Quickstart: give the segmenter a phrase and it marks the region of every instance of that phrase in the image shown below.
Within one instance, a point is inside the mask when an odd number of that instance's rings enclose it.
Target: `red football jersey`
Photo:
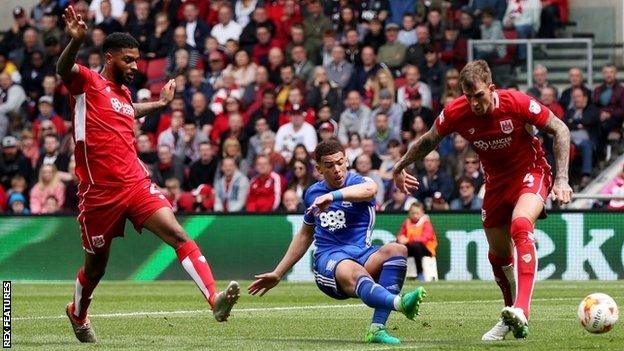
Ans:
[[[503,183],[507,179],[524,176],[528,169],[540,168],[546,172],[550,173],[550,167],[545,158],[539,139],[526,129],[526,125],[533,125],[541,129],[547,122],[549,115],[549,110],[539,102],[523,93],[509,90],[496,90],[494,94],[494,110],[487,115],[479,116],[473,113],[465,95],[458,98],[446,107],[436,120],[437,131],[442,137],[455,131],[467,139],[480,158],[485,174],[485,180],[489,187]]]
[[[150,175],[146,168],[138,158],[135,146],[135,137],[133,129],[135,114],[129,89],[122,85],[118,85],[106,79],[98,73],[92,71],[82,65],[78,65],[80,71],[75,76],[68,87],[71,97],[71,102],[74,107],[73,118],[76,167],[76,175],[81,183],[85,183],[106,186],[121,186],[133,183],[146,178]]]

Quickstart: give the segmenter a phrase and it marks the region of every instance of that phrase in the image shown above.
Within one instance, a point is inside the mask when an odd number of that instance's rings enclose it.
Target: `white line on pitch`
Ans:
[[[234,309],[231,313],[236,314],[244,312],[288,311],[325,309],[342,308],[353,308],[368,307],[363,304],[345,304],[343,305],[316,305],[296,306],[253,308],[246,308]],[[101,318],[129,317],[140,316],[154,316],[180,314],[201,314],[211,312],[207,308],[200,310],[187,310],[165,311],[142,311],[119,313],[97,314],[90,315],[90,317]],[[499,298],[491,300],[475,300],[453,301],[438,301],[426,302],[425,305],[438,304],[457,304],[488,303],[500,302]],[[46,320],[63,319],[67,317],[63,315],[58,315],[54,316],[40,316],[14,317],[13,320]],[[572,301],[581,299],[569,297],[571,298],[538,298],[531,300],[536,302],[553,301]],[[620,298],[618,295],[613,298]]]

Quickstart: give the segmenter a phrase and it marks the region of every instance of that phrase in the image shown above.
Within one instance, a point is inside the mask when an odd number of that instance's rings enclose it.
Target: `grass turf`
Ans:
[[[390,350],[413,349],[440,350],[476,350],[508,348],[522,350],[622,350],[624,343],[624,333],[621,322],[608,334],[594,335],[584,332],[576,318],[576,309],[582,298],[589,293],[598,291],[609,294],[617,301],[624,302],[624,282],[574,282],[552,281],[538,282],[535,291],[529,337],[525,340],[510,340],[494,343],[481,343],[480,338],[496,321],[502,305],[498,288],[494,282],[438,282],[425,284],[429,295],[421,307],[421,315],[413,322],[394,312],[388,323],[389,332],[404,342],[399,346],[369,345],[361,342],[373,311],[356,300],[336,301],[324,296],[312,283],[283,283],[261,298],[243,294],[227,323],[216,323],[196,287],[190,282],[162,282],[141,283],[105,281],[97,288],[90,312],[99,341],[97,345],[79,345],[64,314],[64,307],[72,295],[72,283],[13,283],[13,345],[14,349],[73,350],[164,350],[168,349],[239,350]],[[414,288],[417,283],[409,281],[403,291]],[[248,282],[241,282],[244,288]]]

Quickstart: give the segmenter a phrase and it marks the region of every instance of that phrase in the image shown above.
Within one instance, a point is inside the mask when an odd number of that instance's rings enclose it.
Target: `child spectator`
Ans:
[[[397,235],[397,242],[406,246],[408,250],[408,256],[414,257],[418,280],[423,282],[424,278],[422,264],[422,260],[424,256],[433,257],[436,255],[437,241],[436,234],[429,218],[425,213],[423,203],[417,202],[410,206],[408,217],[403,223]]]

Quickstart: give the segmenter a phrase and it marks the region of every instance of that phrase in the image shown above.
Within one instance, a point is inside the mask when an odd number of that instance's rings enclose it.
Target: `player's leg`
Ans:
[[[508,227],[494,227],[492,228],[485,228],[486,237],[489,244],[488,258],[491,264],[495,279],[502,293],[505,306],[512,306],[515,294],[515,283],[512,245]],[[482,341],[498,341],[503,340],[510,330],[509,326],[506,325],[501,318],[491,329],[482,336]]]
[[[231,309],[238,299],[240,293],[238,283],[232,281],[226,290],[218,294],[216,292],[216,285],[209,265],[196,243],[190,239],[175,217],[170,207],[161,207],[142,222],[142,227],[151,231],[164,241],[175,249],[179,261],[198,287],[210,305],[213,310],[215,317],[218,321],[226,321],[229,315]]]

